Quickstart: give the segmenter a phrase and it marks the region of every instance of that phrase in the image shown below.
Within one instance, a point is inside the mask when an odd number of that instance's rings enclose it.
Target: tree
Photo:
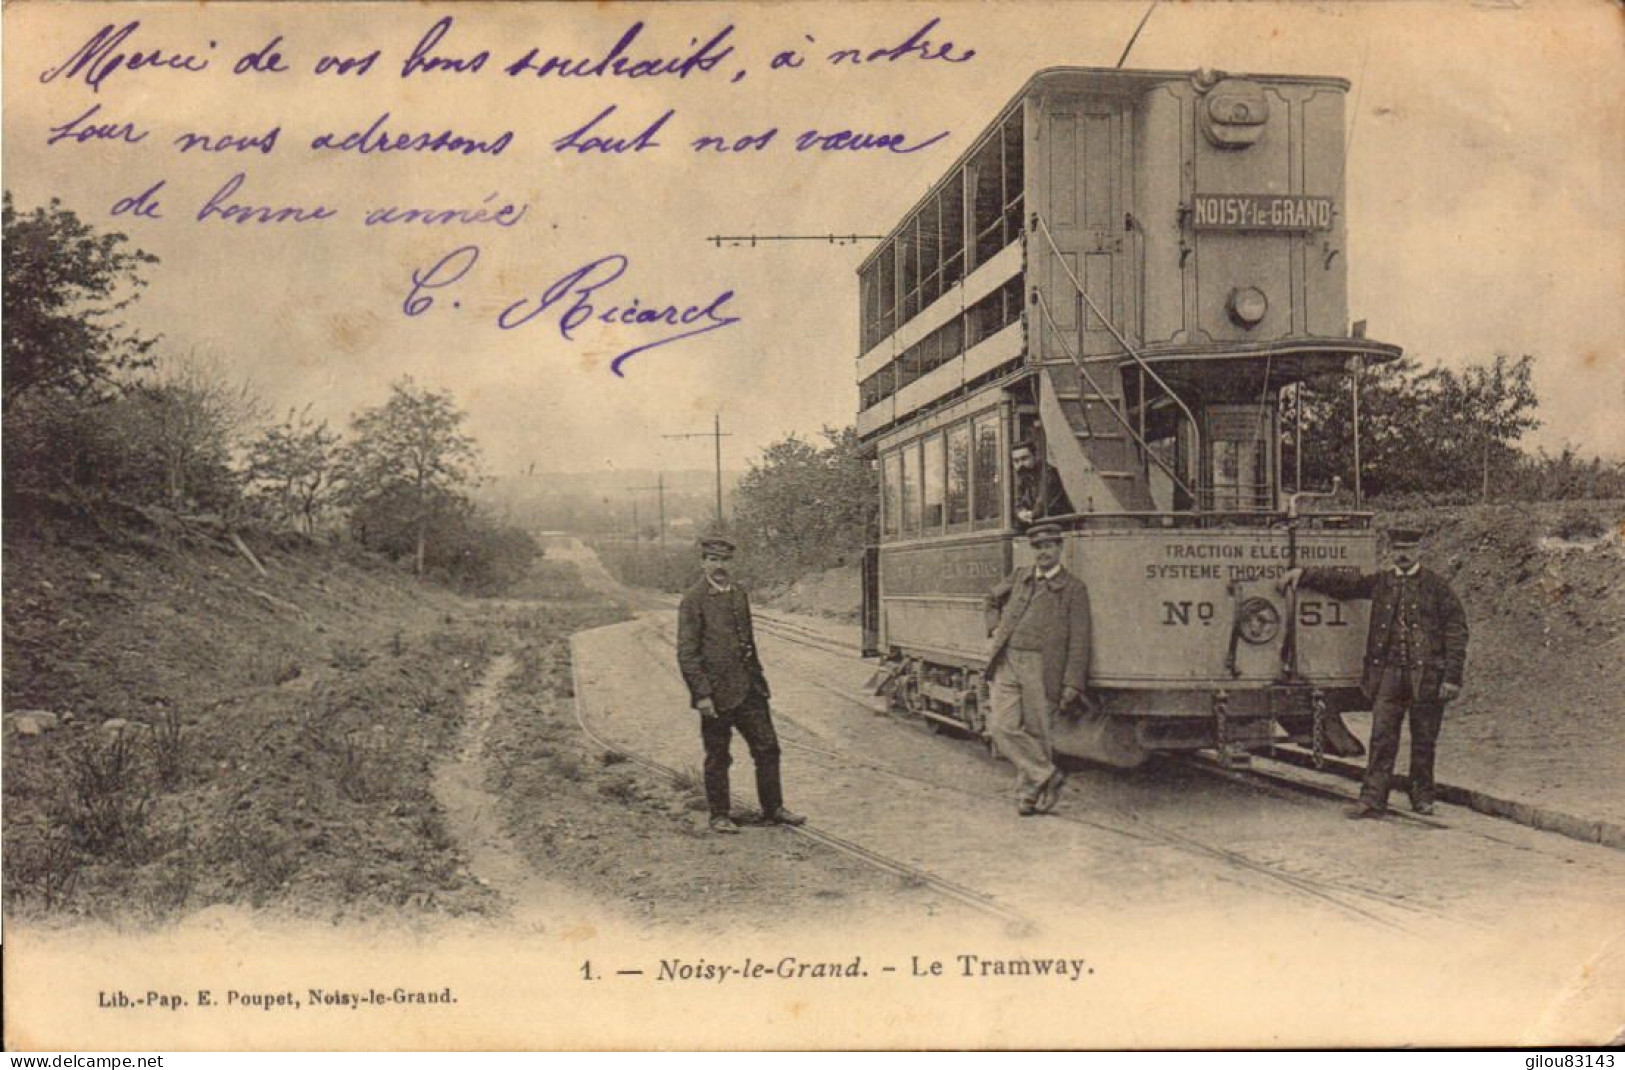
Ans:
[[[194,354],[184,358],[157,361],[155,374],[133,385],[123,403],[133,409],[141,423],[145,448],[160,465],[163,482],[162,500],[174,509],[205,504],[216,506],[239,500],[240,487],[230,457],[246,429],[262,419],[263,405],[247,382],[232,383],[218,364]]]
[[[1360,371],[1360,483],[1364,493],[1371,495],[1423,488],[1412,485],[1428,466],[1421,462],[1424,443],[1415,433],[1415,416],[1425,408],[1424,388],[1419,384],[1420,366],[1408,357],[1396,361],[1368,366]],[[1354,484],[1353,411],[1349,378],[1344,375],[1329,375],[1305,382],[1302,387],[1303,485],[1305,489],[1325,488],[1336,476],[1351,488]],[[1293,428],[1293,405],[1299,396],[1289,391],[1283,413],[1283,428]],[[1287,471],[1295,470],[1295,460],[1286,457]]]
[[[1491,364],[1471,364],[1458,373],[1439,365],[1426,369],[1410,358],[1365,367],[1360,374],[1360,480],[1365,494],[1476,492],[1488,498],[1491,470],[1498,464],[1510,473],[1520,455],[1515,444],[1520,435],[1540,424],[1533,411],[1539,403],[1532,386],[1533,356],[1514,359],[1498,353]],[[1350,481],[1354,454],[1352,406],[1347,376],[1329,376],[1306,382],[1302,394],[1304,487],[1325,487],[1335,475]],[[1283,410],[1283,429],[1293,427],[1296,393],[1288,392]],[[1289,472],[1296,466],[1289,449],[1284,464]]]
[[[735,523],[749,553],[783,578],[792,573],[833,566],[856,554],[872,537],[877,505],[876,476],[868,460],[864,458],[853,427],[837,431],[826,427],[821,434],[827,444],[821,447],[793,435],[767,447],[761,458],[740,481],[736,492]]]
[[[1514,444],[1523,434],[1538,427],[1541,421],[1532,413],[1539,403],[1532,384],[1533,356],[1526,354],[1514,361],[1506,354],[1497,352],[1491,365],[1471,365],[1458,374],[1443,368],[1436,369],[1433,423],[1440,450],[1459,471],[1477,469],[1480,474],[1479,499],[1488,501],[1492,460],[1508,472],[1520,456]]]
[[[160,362],[137,378],[120,379],[116,389],[94,403],[64,390],[42,389],[23,395],[5,415],[6,485],[10,491],[55,491],[66,487],[113,496],[127,502],[160,505],[176,510],[230,511],[241,503],[241,480],[233,465],[233,456],[244,430],[259,418],[260,403],[247,383],[233,384],[214,364],[191,357]]]
[[[246,472],[253,500],[277,520],[297,523],[307,537],[314,535],[317,519],[332,503],[339,488],[340,439],[325,421],[313,421],[308,404],[303,411],[291,409],[282,423],[266,429],[248,448]]]
[[[148,353],[157,339],[141,337],[119,321],[118,315],[134,301],[145,284],[140,269],[159,261],[142,250],[126,248],[128,238],[120,233],[99,233],[56,200],[27,214],[17,212],[7,190],[0,213],[3,220],[4,411],[9,412],[17,399],[35,391],[60,390],[82,398],[100,396],[118,372],[151,364]]]
[[[461,488],[474,483],[477,452],[473,440],[459,431],[465,417],[447,393],[417,388],[409,376],[391,384],[391,395],[386,404],[357,413],[352,422],[354,439],[345,454],[344,469],[347,496],[361,518],[371,517],[372,523],[402,524],[411,534],[415,573],[424,573],[429,532],[433,520],[454,513],[467,502]]]

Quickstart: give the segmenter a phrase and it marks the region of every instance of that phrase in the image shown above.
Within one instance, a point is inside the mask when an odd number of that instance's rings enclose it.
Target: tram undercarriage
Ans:
[[[1050,737],[1056,753],[1120,768],[1136,768],[1155,752],[1213,750],[1230,763],[1243,762],[1247,754],[1287,742],[1310,750],[1315,756],[1361,757],[1365,748],[1342,721],[1341,713],[1362,707],[1363,701],[1356,688],[1322,689],[1304,683],[1280,683],[1263,687],[1182,689],[1091,690],[1092,710],[1055,713]],[[933,731],[958,733],[992,745],[988,729],[989,695],[983,672],[900,655],[889,657],[870,681],[871,690],[888,701],[891,710],[920,717]]]

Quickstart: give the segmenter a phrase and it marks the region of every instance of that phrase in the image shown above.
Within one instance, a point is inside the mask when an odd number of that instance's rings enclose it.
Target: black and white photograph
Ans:
[[[8,4],[3,19],[3,1040],[8,1051],[1201,1050],[1590,1047],[1625,1044],[1625,211],[1625,23],[1612,0],[667,3],[81,2]]]

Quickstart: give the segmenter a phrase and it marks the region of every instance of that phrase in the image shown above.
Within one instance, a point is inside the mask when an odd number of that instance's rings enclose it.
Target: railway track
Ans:
[[[1193,753],[1178,759],[1188,767],[1211,776],[1279,796],[1292,795],[1317,798],[1344,804],[1354,801],[1354,796],[1304,778],[1305,766],[1298,762],[1278,762],[1266,755],[1254,755],[1255,763],[1243,769],[1228,768],[1205,754]],[[757,617],[758,628],[790,643],[869,663],[856,648],[826,636],[806,637],[817,634],[802,626],[793,626],[769,615]],[[1453,828],[1448,823],[1395,809],[1390,812],[1390,817],[1406,824],[1435,829]],[[871,706],[870,698],[818,681],[811,681],[816,686],[860,705]],[[1344,780],[1358,782],[1360,777],[1345,769],[1329,765],[1314,772]],[[1498,839],[1479,832],[1485,839]]]
[[[1443,912],[1382,892],[1328,882],[1257,861],[1241,852],[1214,844],[1125,808],[1112,807],[1114,821],[1057,811],[1047,817],[1139,843],[1171,847],[1249,874],[1287,892],[1326,905],[1365,922],[1401,932],[1409,931],[1403,922],[1381,912],[1444,917]],[[781,731],[781,745],[811,757],[834,770],[859,769],[881,776],[1001,805],[1006,801],[1004,791],[982,791],[882,764],[852,752],[809,743]],[[1226,781],[1275,794],[1292,793],[1349,802],[1351,797],[1281,778],[1225,769],[1195,761],[1189,767]],[[652,622],[639,632],[638,643],[674,676],[675,633],[661,624]],[[798,673],[799,678],[873,713],[873,700]],[[786,641],[827,654],[826,644],[805,641],[796,630],[776,631],[771,620],[765,629],[757,619],[759,629]],[[777,717],[800,731],[820,739],[819,733],[802,722],[779,701],[775,705]],[[840,651],[844,656],[857,657],[849,646]],[[1418,818],[1417,822],[1447,827]]]
[[[820,844],[879,870],[931,889],[975,911],[1004,921],[1017,933],[1035,931],[1038,926],[1031,917],[998,901],[994,897],[917,866],[878,852],[810,823],[799,826],[783,826],[796,835]],[[684,774],[622,743],[608,739],[590,723],[582,704],[582,691],[577,674],[578,661],[573,638],[571,664],[574,716],[582,733],[597,746],[622,757],[643,769],[679,784],[687,780]],[[804,744],[791,743],[809,752],[834,756],[834,752]],[[668,661],[670,651],[662,651]]]

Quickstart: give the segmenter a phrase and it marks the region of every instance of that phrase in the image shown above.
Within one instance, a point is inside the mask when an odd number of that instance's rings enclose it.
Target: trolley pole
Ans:
[[[1361,375],[1363,364],[1356,355],[1351,379],[1352,411],[1353,462],[1354,466],[1353,479],[1353,488],[1356,510],[1363,508],[1360,442],[1360,409]]]
[[[664,503],[663,473],[658,473],[656,485],[632,488],[633,491],[656,491],[658,496],[659,518],[659,544],[663,549],[665,545],[666,527],[666,517]]]
[[[667,434],[662,437],[672,439],[712,438],[714,442],[715,474],[715,520],[719,530],[724,522],[723,509],[721,438],[730,436],[721,431],[720,414],[714,416],[714,428],[712,432],[679,434]]]
[[[1301,380],[1293,384],[1294,414],[1294,454],[1295,466],[1294,491],[1303,490],[1303,435],[1302,431],[1303,419],[1302,405],[1303,401],[1302,389],[1303,385]]]

